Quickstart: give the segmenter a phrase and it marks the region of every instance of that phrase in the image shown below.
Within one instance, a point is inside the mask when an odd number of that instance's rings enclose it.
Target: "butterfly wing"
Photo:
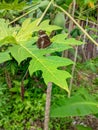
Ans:
[[[44,48],[48,47],[51,43],[50,39],[49,38],[45,33],[44,35],[40,35],[37,42],[37,46],[40,50],[40,48]]]

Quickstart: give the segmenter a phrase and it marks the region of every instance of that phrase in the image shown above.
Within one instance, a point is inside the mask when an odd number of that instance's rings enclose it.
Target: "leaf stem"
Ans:
[[[59,9],[67,15],[79,28],[91,41],[97,46],[98,46],[98,43],[85,31],[75,20],[68,12],[61,7],[55,4],[52,4]]]

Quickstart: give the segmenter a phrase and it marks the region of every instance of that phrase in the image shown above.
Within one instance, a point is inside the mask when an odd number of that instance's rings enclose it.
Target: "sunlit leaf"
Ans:
[[[19,1],[18,0],[14,0],[14,2],[10,3],[12,2],[8,3],[3,0],[4,1],[0,3],[0,9],[9,10],[22,10],[26,5],[26,3],[24,1],[19,3]]]
[[[39,20],[40,19],[37,19],[32,22],[31,23],[31,19],[27,18],[29,19],[27,19],[23,22],[22,27],[16,35],[15,38],[16,36],[17,41],[25,41],[31,38],[32,37],[32,33],[36,31],[43,30],[47,30],[48,32],[52,32],[54,30],[62,29],[60,27],[53,25],[49,25],[49,20],[46,20],[42,22],[38,27],[37,24]]]
[[[0,46],[4,45],[2,44],[13,43],[17,43],[15,38],[14,38],[13,34],[15,31],[16,30],[8,25],[10,23],[4,20],[5,19],[0,19]]]
[[[29,71],[30,75],[39,70],[43,71],[42,72],[42,75],[47,86],[48,82],[52,82],[60,87],[64,89],[69,93],[68,85],[66,79],[70,78],[71,76],[68,72],[60,69],[60,67],[65,66],[67,66],[74,63],[71,60],[57,56],[53,56],[53,53],[56,52],[61,52],[69,49],[73,47],[70,45],[81,45],[81,42],[78,41],[74,39],[67,39],[67,34],[60,34],[55,36],[51,39],[51,45],[48,47],[44,49],[40,49],[36,46],[35,42],[36,43],[38,36],[34,37],[32,37],[32,35],[33,33],[42,29],[48,31],[46,32],[50,33],[54,30],[62,29],[59,27],[54,25],[50,25],[48,20],[43,21],[39,26],[37,26],[37,22],[40,20],[38,19],[34,21],[31,21],[31,19],[26,19],[23,23],[21,28],[18,31],[11,27],[8,27],[8,24],[2,22],[3,28],[0,29],[2,29],[4,34],[2,35],[1,44],[1,45],[7,43],[11,44],[11,46],[9,48],[9,52],[19,64],[24,60],[28,59],[26,58],[31,58],[31,60],[28,69],[29,67]],[[10,60],[10,56],[11,55],[7,54],[8,58],[4,60],[5,61]],[[4,61],[2,59],[1,62],[3,62]],[[17,44],[12,44],[15,43]]]
[[[68,45],[67,48],[61,45],[59,49],[59,46],[55,48],[55,46],[49,47],[45,49],[38,49],[36,45],[32,45],[33,43],[33,41],[28,41],[30,42],[26,42],[18,45],[14,45],[14,46],[10,48],[10,51],[12,55],[17,61],[20,65],[20,62],[28,58],[29,57],[33,58],[32,59],[30,62],[29,71],[31,76],[35,71],[40,70],[44,73],[42,75],[46,84],[48,84],[48,82],[52,82],[56,84],[60,87],[64,89],[68,92],[69,92],[68,87],[66,80],[66,79],[71,77],[71,76],[68,72],[57,69],[59,68],[57,67],[66,66],[74,63],[70,60],[65,58],[61,58],[57,56],[46,56],[44,55],[50,54],[56,51],[60,51],[68,49]]]
[[[80,45],[84,43],[73,38],[67,38],[67,34],[60,34],[55,36],[51,39],[51,41],[56,43],[59,44],[70,45],[74,46],[75,45]]]

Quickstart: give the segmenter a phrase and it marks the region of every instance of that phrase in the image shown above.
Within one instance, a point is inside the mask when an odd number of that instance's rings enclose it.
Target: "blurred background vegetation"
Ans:
[[[38,71],[34,75],[30,77],[29,73],[27,71],[30,59],[23,61],[19,67],[17,63],[14,58],[11,61],[5,62],[2,64],[0,64],[0,129],[5,130],[43,130],[44,114],[44,109],[46,97],[46,90],[47,86],[44,83],[42,76],[42,72]],[[57,25],[63,28],[62,30],[54,32],[55,34],[64,33],[68,33],[68,37],[75,38],[85,43],[78,47],[77,63],[76,65],[73,83],[72,86],[72,95],[78,94],[80,89],[84,88],[89,94],[93,96],[96,101],[98,101],[98,46],[94,45],[81,31],[68,17],[57,8],[51,5],[44,18],[45,19],[49,19],[51,24]],[[95,41],[98,42],[98,1],[96,0],[54,0],[55,3],[64,9],[80,24],[82,28],[84,28]],[[11,22],[15,19],[11,26],[20,26],[25,19],[30,17],[33,21],[41,16],[48,5],[50,1],[48,0],[0,0],[0,18],[3,18]],[[62,117],[55,118],[51,118],[49,125],[50,130],[98,130],[98,114],[93,114],[81,117],[77,116],[73,117],[68,117],[60,118]],[[62,102],[57,99],[67,99],[67,95],[64,90],[61,89],[55,85],[53,85],[52,96],[52,105],[58,104]],[[75,54],[75,50],[74,48],[62,53],[57,53],[54,55],[63,55],[63,57],[67,57],[73,60]],[[22,86],[22,77],[26,74],[23,89]],[[0,52],[5,51],[5,46],[0,47]],[[71,72],[72,66],[68,66],[68,71]],[[24,91],[24,95],[22,94],[21,89]],[[18,17],[22,17],[17,20],[15,20]],[[70,83],[69,79],[67,83]]]

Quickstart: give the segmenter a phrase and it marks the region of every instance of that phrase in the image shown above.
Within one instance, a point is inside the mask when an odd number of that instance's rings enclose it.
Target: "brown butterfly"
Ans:
[[[51,42],[48,36],[45,32],[46,31],[40,30],[39,29],[38,35],[39,33],[39,37],[37,42],[37,46],[39,49],[48,47],[51,43]]]

